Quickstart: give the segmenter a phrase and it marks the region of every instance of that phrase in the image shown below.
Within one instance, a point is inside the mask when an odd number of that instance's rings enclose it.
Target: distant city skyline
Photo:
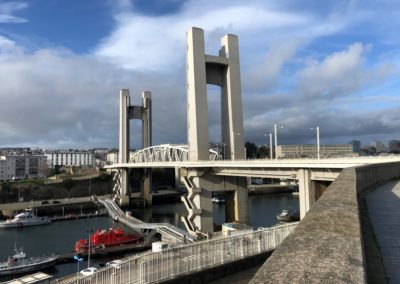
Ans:
[[[400,41],[398,37],[400,1],[314,1],[310,0],[288,1],[237,0],[207,1],[162,1],[98,0],[72,1],[33,0],[29,1],[0,1],[0,147],[25,146],[57,149],[107,147],[118,147],[118,119],[119,89],[128,87],[136,105],[142,89],[153,92],[153,143],[187,143],[186,117],[185,33],[192,25],[205,29],[207,54],[217,54],[220,36],[229,32],[239,36],[245,140],[259,144],[269,144],[269,135],[275,123],[285,128],[278,130],[278,144],[316,144],[315,132],[309,128],[320,126],[321,144],[342,144],[359,139],[364,147],[376,139],[386,144],[391,140],[400,140],[400,115],[399,84]],[[220,142],[220,106],[219,89],[209,86],[210,141]],[[132,123],[132,147],[140,147],[139,123]]]

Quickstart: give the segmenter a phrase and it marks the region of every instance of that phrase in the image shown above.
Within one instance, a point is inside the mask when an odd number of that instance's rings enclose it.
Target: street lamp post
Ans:
[[[320,159],[320,133],[319,126],[317,126],[316,130],[317,128],[317,158]]]
[[[83,260],[83,258],[80,258],[79,255],[75,255],[73,258],[77,261],[77,274],[79,274],[79,262],[82,262]]]
[[[275,142],[275,159],[278,159],[277,150],[278,143],[277,132],[277,128],[278,128],[277,124],[274,124],[274,128]],[[278,127],[282,129],[284,127],[282,126]]]
[[[273,157],[272,144],[272,133],[269,134],[270,140],[270,158],[272,161]]]
[[[17,202],[20,202],[20,183],[16,178],[16,176],[13,176],[12,178],[13,182],[17,181],[18,185],[18,197]]]
[[[315,129],[316,129],[317,137],[317,159],[320,159],[320,130],[318,125]],[[311,130],[314,130],[314,128],[311,128]]]
[[[91,236],[92,230],[89,230],[88,233],[89,237],[88,242],[88,269],[90,266],[90,262],[91,246]]]
[[[270,155],[270,159],[273,159],[273,152],[272,147],[273,149],[272,140],[272,133],[269,133],[269,141]],[[265,136],[267,136],[266,132],[264,135]]]

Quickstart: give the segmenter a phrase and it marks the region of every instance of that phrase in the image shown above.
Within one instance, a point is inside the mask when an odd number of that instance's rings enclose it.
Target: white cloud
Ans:
[[[143,90],[153,91],[153,115],[154,143],[186,143],[185,42],[185,33],[192,25],[205,28],[207,54],[217,54],[220,37],[229,32],[239,34],[246,139],[254,142],[265,141],[263,135],[275,122],[286,126],[280,137],[281,141],[314,142],[315,136],[308,127],[320,125],[323,140],[330,141],[335,137],[339,141],[357,135],[371,135],[378,132],[387,133],[394,130],[400,116],[394,105],[373,111],[359,108],[355,94],[366,87],[378,85],[392,72],[391,64],[371,62],[368,57],[369,46],[362,43],[356,43],[347,47],[324,37],[335,36],[348,29],[356,15],[343,18],[337,10],[330,16],[311,9],[298,10],[285,7],[290,2],[278,1],[272,6],[272,1],[219,1],[187,1],[177,12],[156,16],[145,16],[135,9],[134,1],[119,0],[115,9],[116,26],[112,33],[101,41],[90,55],[80,55],[64,48],[35,50],[32,54],[10,39],[0,36],[0,129],[1,145],[42,145],[54,147],[77,147],[116,146],[118,142],[118,118],[119,88],[130,88],[134,104],[140,104],[139,93]],[[220,136],[219,111],[218,90],[209,95],[210,109],[210,137],[217,140]],[[337,45],[339,52],[333,53],[321,59],[318,51],[305,49],[316,41]],[[139,123],[133,122],[132,140],[135,146],[140,146]],[[7,14],[3,5],[0,15],[11,15],[24,7],[8,9]],[[306,98],[299,96],[296,87],[296,82]],[[311,58],[304,67],[304,53]],[[378,102],[381,95],[372,92],[369,97],[375,96]],[[386,95],[393,103],[395,95]],[[342,106],[344,98],[347,104]]]
[[[269,90],[276,86],[276,82],[280,75],[281,70],[284,64],[288,62],[295,54],[299,47],[303,45],[304,41],[297,39],[290,39],[283,42],[273,43],[267,52],[263,60],[258,64],[249,68],[249,70],[243,75],[247,91],[259,93],[264,93]]]
[[[370,47],[359,43],[355,43],[349,46],[347,50],[333,53],[321,61],[311,60],[307,63],[308,66],[299,72],[300,82],[300,92],[308,98],[312,97],[325,96],[332,97],[351,94],[358,90],[366,84],[370,84],[387,76],[392,72],[392,65],[383,65],[372,68],[367,68],[365,64],[365,55]]]
[[[0,4],[0,23],[24,23],[28,21],[26,19],[14,16],[13,13],[23,9],[26,9],[29,5],[25,2],[6,2]]]
[[[118,25],[113,33],[102,42],[95,52],[98,56],[103,56],[124,67],[143,70],[164,71],[183,66],[185,59],[185,34],[188,29],[193,26],[201,27],[207,31],[206,37],[218,38],[228,32],[242,34],[245,39],[241,40],[241,45],[245,45],[262,48],[268,40],[263,34],[285,28],[296,27],[307,24],[310,20],[306,17],[298,14],[271,10],[256,3],[254,4],[249,3],[238,5],[220,5],[207,10],[207,5],[198,5],[196,1],[188,1],[177,14],[154,17],[144,16],[134,12],[117,14]],[[211,52],[217,53],[219,47],[215,45]]]

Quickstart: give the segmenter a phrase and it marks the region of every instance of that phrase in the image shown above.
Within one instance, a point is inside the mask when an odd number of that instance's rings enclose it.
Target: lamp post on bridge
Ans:
[[[275,142],[275,159],[278,159],[277,150],[278,142],[277,133],[278,125],[276,124],[274,124],[274,128]],[[281,129],[285,127],[281,126],[279,128]]]
[[[270,158],[272,161],[273,157],[273,153],[272,146],[273,148],[272,141],[272,133],[269,133],[269,138],[270,154]],[[266,132],[264,135],[265,136],[267,136]]]
[[[315,127],[314,129],[314,127],[310,129],[312,130],[316,129],[317,137],[317,158],[319,161],[320,157],[320,131],[319,126]]]

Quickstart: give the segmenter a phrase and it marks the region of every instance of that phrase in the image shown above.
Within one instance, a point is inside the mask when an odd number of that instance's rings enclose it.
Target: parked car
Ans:
[[[52,201],[53,204],[60,204],[61,202],[57,200]]]
[[[93,275],[97,270],[98,272],[98,268],[94,267],[90,267],[81,271],[80,272],[81,275],[85,276],[89,276]]]
[[[112,267],[117,268],[119,269],[121,264],[123,263],[123,261],[119,259],[115,260],[114,260],[106,263],[107,268],[108,267]]]
[[[40,204],[45,205],[45,204],[49,204],[49,201],[47,200],[43,200],[45,201],[41,201]]]

